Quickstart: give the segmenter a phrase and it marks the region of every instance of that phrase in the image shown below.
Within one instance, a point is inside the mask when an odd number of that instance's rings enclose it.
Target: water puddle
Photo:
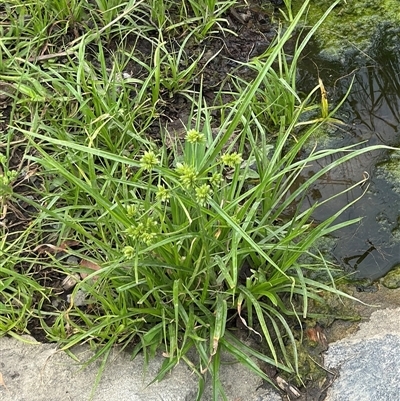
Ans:
[[[305,200],[309,205],[327,198],[344,190],[369,175],[369,188],[361,199],[341,216],[337,222],[359,217],[363,217],[362,221],[335,233],[336,244],[332,252],[334,257],[347,272],[355,272],[355,277],[376,279],[384,275],[400,262],[400,154],[378,151],[367,153],[333,170],[313,187]],[[345,94],[353,79],[354,81],[351,93],[336,117],[347,123],[334,131],[321,146],[334,148],[356,143],[360,146],[379,144],[394,146],[400,146],[400,53],[382,43],[367,54],[351,58],[344,63],[319,57],[317,48],[311,48],[309,53],[302,63],[300,82],[305,91],[311,90],[318,82],[319,75],[328,89],[330,102],[337,103]],[[321,207],[314,214],[316,221],[322,221],[363,194],[366,187],[361,185]],[[307,170],[306,175],[312,175],[322,167],[316,164]],[[327,163],[333,160],[326,160],[321,163]]]

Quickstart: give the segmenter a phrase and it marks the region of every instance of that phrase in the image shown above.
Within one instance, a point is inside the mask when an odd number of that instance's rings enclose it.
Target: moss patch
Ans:
[[[396,265],[392,271],[391,271],[384,277],[380,280],[381,284],[390,289],[395,289],[400,288],[400,264],[399,264],[397,265]]]
[[[391,153],[389,159],[382,163],[377,166],[376,175],[377,178],[383,179],[392,184],[392,190],[396,193],[400,194],[400,151],[396,151]]]
[[[398,10],[398,0],[361,0],[357,1],[349,0],[347,2],[343,1],[337,5],[318,30],[315,38],[320,46],[328,56],[339,56],[352,51],[367,51],[373,44],[383,27],[385,27],[385,35],[396,37],[397,27],[400,22],[400,14]],[[311,2],[310,8],[306,20],[306,25],[313,25],[317,22],[332,3],[332,0],[322,0],[317,2]],[[301,7],[303,0],[293,0],[293,9],[296,11]]]

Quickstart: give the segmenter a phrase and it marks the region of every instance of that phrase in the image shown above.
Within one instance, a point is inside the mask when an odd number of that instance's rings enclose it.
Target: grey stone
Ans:
[[[400,401],[400,395],[400,312],[400,308],[380,310],[373,313],[369,322],[362,324],[359,331],[350,337],[331,344],[326,355],[325,363],[328,369],[335,369],[339,370],[339,376],[329,390],[325,401]]]

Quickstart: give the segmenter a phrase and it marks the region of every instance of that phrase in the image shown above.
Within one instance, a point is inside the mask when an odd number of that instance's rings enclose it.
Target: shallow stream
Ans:
[[[352,51],[338,58],[326,56],[316,45],[311,46],[301,65],[300,80],[303,90],[310,90],[316,85],[320,76],[328,92],[330,104],[337,104],[344,95],[354,79],[351,93],[336,116],[346,124],[335,129],[319,141],[321,147],[339,147],[357,143],[361,146],[381,144],[399,147],[400,140],[400,36],[395,41],[392,32],[382,28],[379,32],[374,33],[374,43],[369,47],[368,52]],[[376,279],[384,275],[390,270],[400,264],[400,152],[376,151],[367,153],[333,170],[313,187],[305,201],[309,204],[326,199],[368,176],[369,187],[364,195],[339,218],[338,222],[363,216],[362,222],[340,230],[335,234],[334,257],[347,272],[355,272],[355,277]],[[361,195],[366,188],[365,184],[337,198],[318,209],[313,217],[317,220],[322,221]],[[316,164],[306,171],[310,175],[320,169],[321,165]],[[391,32],[390,39],[386,40],[385,34]]]

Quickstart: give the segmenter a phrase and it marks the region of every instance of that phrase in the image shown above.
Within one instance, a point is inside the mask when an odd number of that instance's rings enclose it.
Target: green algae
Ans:
[[[400,264],[399,264],[395,266],[394,265],[393,270],[392,270],[384,277],[380,280],[381,284],[387,288],[391,289],[395,289],[400,288]]]
[[[387,160],[381,163],[377,167],[375,176],[382,179],[391,184],[392,188],[391,188],[394,193],[400,194],[400,151],[395,151],[397,152],[392,152]]]
[[[385,30],[384,35],[389,37],[387,39],[395,39],[398,34],[398,28],[400,21],[400,17],[399,4],[398,0],[361,0],[357,1],[349,0],[343,0],[337,5],[317,31],[315,39],[325,55],[332,57],[339,56],[352,51],[360,52],[367,52],[380,35],[379,31]],[[314,25],[330,5],[334,2],[331,0],[312,1],[306,18],[305,25],[310,26]],[[295,12],[299,9],[304,1],[300,0],[293,0],[292,4]]]

